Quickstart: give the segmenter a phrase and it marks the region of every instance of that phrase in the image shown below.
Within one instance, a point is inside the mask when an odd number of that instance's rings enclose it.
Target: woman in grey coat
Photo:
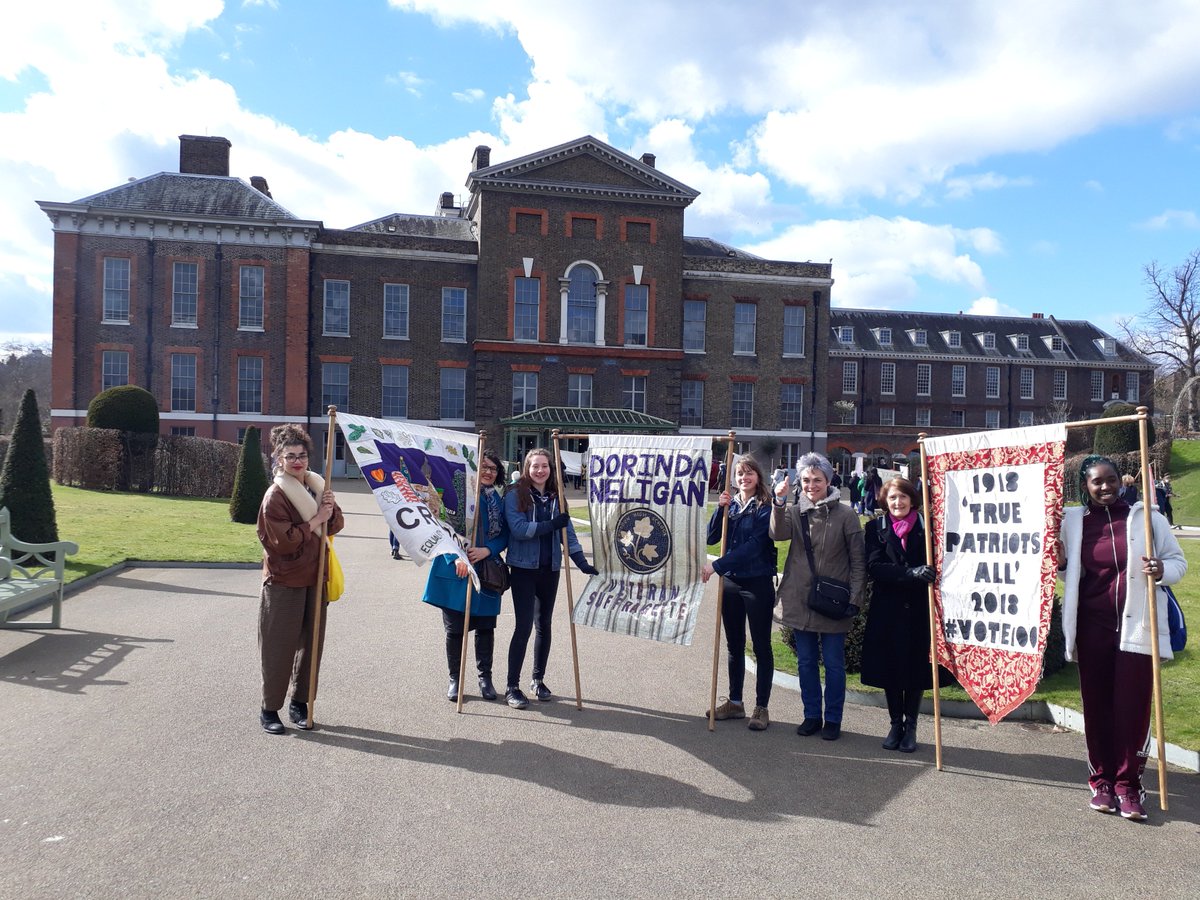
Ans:
[[[807,517],[817,574],[850,583],[852,604],[861,608],[865,577],[865,557],[862,530],[858,516],[849,506],[841,503],[839,491],[829,486],[833,475],[831,464],[821,454],[809,453],[799,459],[797,469],[802,489],[797,503],[786,506],[789,485],[786,478],[777,486],[769,531],[772,541],[791,540],[778,593],[782,622],[792,629],[795,639],[804,718],[796,733],[805,737],[820,731],[824,740],[836,740],[840,734],[845,695],[844,643],[854,618],[831,619],[811,609],[808,604],[813,578],[802,536],[802,517]],[[825,666],[824,708],[822,712],[822,691],[817,651]]]

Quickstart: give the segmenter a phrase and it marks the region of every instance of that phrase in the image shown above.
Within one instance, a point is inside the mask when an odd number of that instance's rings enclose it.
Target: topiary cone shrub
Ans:
[[[255,426],[249,426],[245,433],[235,476],[233,491],[230,503],[230,515],[232,521],[245,524],[254,524],[264,496],[269,486],[269,482],[261,450],[259,429]]]
[[[56,517],[38,407],[35,392],[30,388],[24,395],[0,476],[0,506],[9,509],[12,534],[21,540],[31,543],[53,542],[58,540]]]

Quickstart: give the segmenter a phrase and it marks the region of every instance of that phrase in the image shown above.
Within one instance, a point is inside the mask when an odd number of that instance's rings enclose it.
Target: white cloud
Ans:
[[[947,178],[945,183],[946,189],[946,198],[955,200],[967,199],[979,192],[997,190],[1008,187],[1028,187],[1033,185],[1033,179],[1028,177],[1020,177],[1012,178],[993,172],[987,172],[974,175],[958,176]]]
[[[416,97],[422,97],[421,88],[429,82],[412,71],[400,71],[392,75],[387,76],[385,80],[387,84],[402,86],[410,94]]]
[[[1002,316],[1011,317],[1019,317],[1024,315],[1021,311],[1001,302],[995,298],[984,296],[976,299],[965,312],[970,315]]]
[[[1192,229],[1200,228],[1200,218],[1193,210],[1179,210],[1169,209],[1138,224],[1137,227],[1146,230],[1163,230],[1175,228]]]
[[[463,91],[458,91],[452,92],[452,97],[456,100],[466,103],[474,103],[484,98],[485,93],[482,89],[476,88],[469,88]]]
[[[1105,189],[1103,184],[1097,180],[1093,179],[1086,180],[1083,185],[1086,190],[1095,193],[1103,193]]]

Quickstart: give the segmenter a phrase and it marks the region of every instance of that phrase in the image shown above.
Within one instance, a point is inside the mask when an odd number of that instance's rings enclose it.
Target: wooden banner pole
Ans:
[[[716,608],[716,619],[708,717],[708,731],[714,731],[721,634],[722,630],[723,578],[718,574],[718,584]],[[735,431],[728,431],[728,440],[725,466],[726,472],[725,491],[732,494],[734,445]],[[728,525],[729,517],[726,510],[726,515],[723,516],[720,549],[720,557],[725,554],[728,535]]]
[[[464,615],[464,626],[462,638],[458,679],[458,691],[456,713],[462,713],[464,701],[464,684],[470,628],[470,620],[474,583],[468,572],[467,580]],[[475,512],[470,543],[472,547],[477,546],[480,515],[479,501],[481,493],[481,482],[479,476],[479,468],[482,464],[487,432],[481,430],[478,437],[476,459],[476,483],[474,495],[474,506]],[[473,564],[468,560],[468,566]]]
[[[319,557],[316,584],[316,600],[314,612],[311,650],[306,727],[311,730],[314,726],[314,716],[320,658],[320,641],[322,618],[325,594],[325,574],[328,551],[326,540],[327,523],[323,522],[319,528],[318,533],[322,551]],[[328,422],[326,440],[326,454],[324,471],[326,488],[332,491],[332,470],[336,437],[336,406],[330,404],[327,408]]]
[[[568,614],[574,673],[574,679],[577,710],[582,710],[582,702],[580,672],[577,645],[576,627],[574,621],[574,604],[568,541],[566,527],[561,532],[562,556],[562,568],[568,596]],[[558,429],[553,429],[552,434],[555,463],[555,475],[560,512],[570,513],[563,480],[560,450],[560,434]]]
[[[936,639],[938,632],[933,583],[927,586],[928,611],[930,630],[930,661],[932,673],[932,690],[934,717],[935,764],[938,771],[943,770],[940,700]],[[930,502],[927,458],[924,444],[927,434],[923,432],[918,434],[918,440],[921,456],[922,507],[926,520],[925,537],[926,564],[934,565],[933,544],[933,526],[930,516]]]
[[[1158,750],[1157,767],[1161,810],[1166,811],[1169,807],[1166,765],[1166,750],[1162,690],[1157,607],[1157,583],[1153,574],[1146,574],[1146,584],[1150,625],[1153,692],[1154,727]],[[1149,461],[1148,429],[1149,409],[1140,405],[1137,409],[1144,500],[1143,505],[1143,524],[1145,531],[1146,554],[1152,558],[1155,554],[1155,547],[1151,505],[1154,500],[1154,483]],[[1132,566],[1137,563],[1130,559],[1126,565]]]

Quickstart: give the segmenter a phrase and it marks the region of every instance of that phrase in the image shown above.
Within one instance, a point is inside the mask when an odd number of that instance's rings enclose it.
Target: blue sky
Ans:
[[[836,305],[1088,318],[1117,335],[1119,321],[1146,307],[1142,267],[1153,259],[1172,266],[1200,244],[1200,4],[1187,0],[1008,2],[727,3],[614,0],[596,6],[535,0],[356,0],[335,4],[313,0],[192,0],[70,0],[10,10],[0,41],[0,209],[9,225],[0,236],[0,341],[49,339],[53,233],[34,200],[70,201],[158,171],[177,171],[179,133],[219,134],[232,140],[232,174],[267,176],[276,199],[297,214],[340,228],[396,211],[429,212],[441,190],[461,192],[474,146],[486,142],[496,163],[590,133],[633,155],[655,152],[660,169],[702,192],[686,219],[689,234],[712,236],[771,258],[833,260]]]

